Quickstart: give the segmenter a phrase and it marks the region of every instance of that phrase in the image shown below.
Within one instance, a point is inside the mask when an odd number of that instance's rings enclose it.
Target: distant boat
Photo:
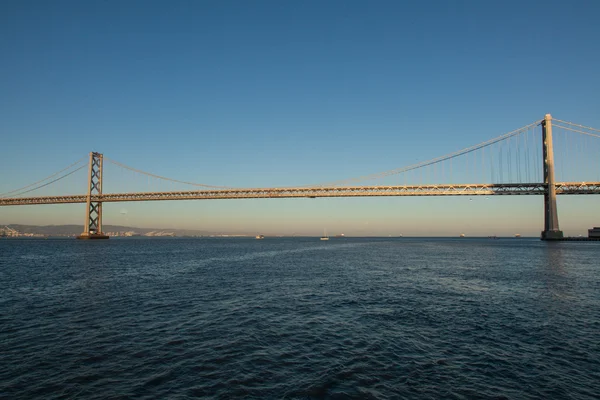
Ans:
[[[517,238],[520,238],[521,236],[522,235],[518,233],[514,235],[516,239]]]
[[[464,238],[465,236],[464,232],[463,234],[462,232],[460,235],[461,238]]]
[[[261,235],[257,235],[256,234],[255,239],[260,240],[264,239],[264,235],[260,234]]]
[[[326,233],[326,231],[324,228],[324,233],[322,237],[319,239],[323,241],[324,240],[329,240],[329,238]]]

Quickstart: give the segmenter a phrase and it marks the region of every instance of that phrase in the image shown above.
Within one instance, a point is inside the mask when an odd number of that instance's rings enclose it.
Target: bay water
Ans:
[[[543,242],[538,239],[380,238],[333,238],[325,243],[315,238],[266,238],[262,241],[248,238],[134,238],[84,242],[71,239],[0,239],[0,399],[238,398],[481,399],[597,399],[600,395],[600,242]]]

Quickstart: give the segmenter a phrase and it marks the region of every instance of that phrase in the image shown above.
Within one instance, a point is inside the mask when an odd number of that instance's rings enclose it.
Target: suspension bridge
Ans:
[[[108,238],[102,231],[102,203],[114,202],[227,199],[402,196],[485,196],[508,195],[543,195],[544,226],[541,235],[541,240],[559,240],[564,237],[559,225],[556,195],[571,195],[600,194],[600,130],[590,127],[552,118],[548,113],[544,118],[498,137],[447,155],[393,170],[329,183],[303,186],[268,188],[237,188],[182,181],[146,172],[107,158],[96,152],[37,182],[0,194],[0,206],[82,203],[86,204],[84,229],[80,239],[101,239]],[[107,193],[104,189],[104,160],[121,170],[144,176],[149,180],[165,183],[194,186],[196,190],[162,190]],[[87,193],[71,195],[60,194],[29,197],[29,193],[50,187],[87,168]],[[561,160],[558,173],[564,179],[556,180],[555,151]],[[554,146],[553,129],[559,134],[558,146]],[[589,178],[583,181],[571,177],[583,175]],[[364,184],[375,180],[378,184]]]

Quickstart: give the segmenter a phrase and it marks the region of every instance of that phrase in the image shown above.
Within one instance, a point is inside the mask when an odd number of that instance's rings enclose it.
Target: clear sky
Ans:
[[[52,1],[4,0],[0,4],[0,194],[41,179],[94,151],[141,170],[178,179],[215,185],[250,187],[294,186],[338,180],[396,168],[465,148],[542,118],[546,112],[565,120],[600,128],[600,1],[171,1]],[[502,197],[493,199],[421,198],[238,200],[105,204],[104,223],[153,227],[172,227],[289,234],[320,234],[325,226],[329,232],[362,235],[449,235],[538,234],[542,227],[542,198]],[[0,223],[62,224],[83,222],[83,205],[0,207]],[[600,226],[600,196],[559,198],[560,225],[567,234],[582,234],[591,226]],[[66,190],[83,194],[85,179]]]

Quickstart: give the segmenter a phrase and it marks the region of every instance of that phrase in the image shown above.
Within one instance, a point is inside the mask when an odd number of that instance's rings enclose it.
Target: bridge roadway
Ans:
[[[270,188],[254,188],[188,191],[159,192],[113,193],[92,196],[91,200],[95,202],[120,202],[143,201],[174,200],[240,199],[259,198],[306,198],[329,197],[363,197],[386,196],[444,196],[543,195],[546,191],[546,185],[542,183],[532,183],[526,184],[470,184],[436,185],[390,186],[360,186],[320,187]],[[0,198],[0,206],[46,204],[86,203],[87,195],[64,195],[22,198]],[[600,182],[558,182],[556,186],[556,194],[560,195],[593,194],[600,194]]]

